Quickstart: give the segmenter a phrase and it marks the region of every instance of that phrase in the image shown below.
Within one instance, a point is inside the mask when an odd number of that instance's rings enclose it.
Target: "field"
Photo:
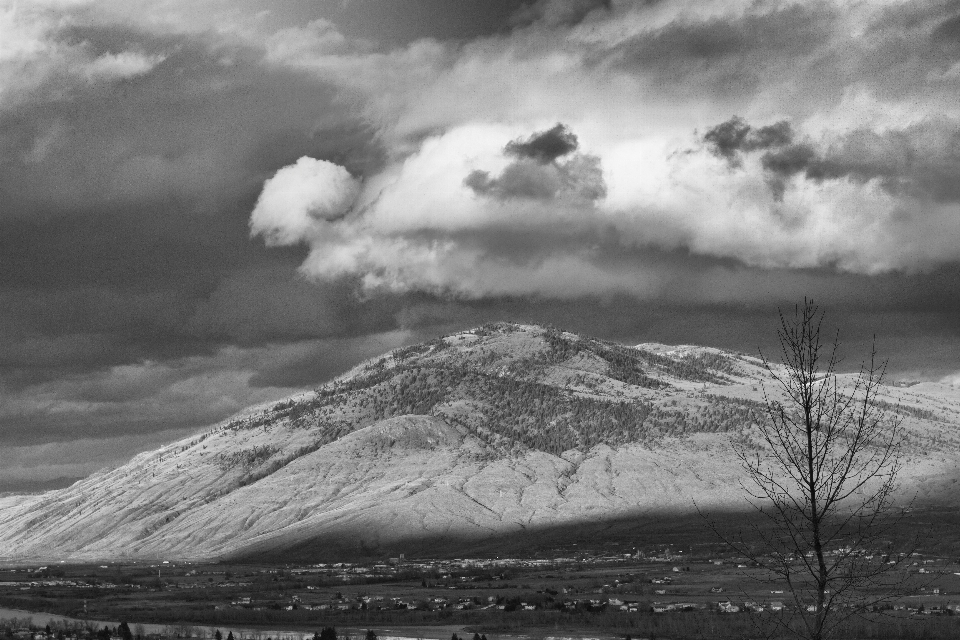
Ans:
[[[328,626],[359,635],[371,628],[383,637],[438,638],[484,634],[489,640],[524,637],[741,638],[756,636],[774,614],[770,606],[782,601],[789,612],[791,597],[785,585],[769,582],[759,570],[707,546],[674,545],[638,550],[610,542],[601,549],[557,549],[540,557],[457,559],[397,558],[351,563],[270,566],[254,564],[194,564],[166,562],[96,565],[58,565],[0,568],[0,606],[38,612],[51,612],[82,619],[148,624],[162,635],[211,635],[214,629],[233,630],[237,637],[257,638],[286,631],[309,635]],[[908,565],[914,592],[899,598],[871,619],[855,621],[850,638],[947,638],[960,636],[960,618],[950,606],[960,607],[960,567],[956,557],[917,554]],[[718,607],[723,601],[740,610],[724,614]]]

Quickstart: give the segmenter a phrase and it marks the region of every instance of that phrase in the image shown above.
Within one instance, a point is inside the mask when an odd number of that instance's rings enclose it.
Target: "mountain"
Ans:
[[[649,529],[690,515],[693,505],[735,511],[743,507],[742,475],[730,442],[751,442],[751,425],[762,416],[763,389],[772,389],[770,375],[755,357],[704,347],[644,344],[631,347],[537,326],[498,323],[397,350],[364,363],[327,384],[276,403],[253,408],[198,435],[140,455],[118,468],[96,474],[65,488],[36,495],[0,496],[0,558],[85,561],[119,559],[321,559],[346,554],[374,556],[402,552],[441,553],[467,549],[494,551],[521,538],[533,544],[645,527]],[[886,386],[880,402],[903,417],[907,436],[902,491],[932,505],[956,505],[956,467],[960,457],[960,392],[951,386],[923,383],[904,388]]]

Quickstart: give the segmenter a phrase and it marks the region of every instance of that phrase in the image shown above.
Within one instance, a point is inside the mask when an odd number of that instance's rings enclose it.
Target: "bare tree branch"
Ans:
[[[827,640],[838,635],[845,620],[860,615],[900,594],[906,555],[883,548],[885,536],[904,514],[893,507],[901,456],[901,418],[878,400],[886,371],[886,362],[879,362],[875,345],[857,374],[840,374],[839,336],[826,343],[822,338],[823,314],[812,300],[804,300],[791,319],[779,312],[780,364],[773,364],[761,353],[762,364],[773,382],[772,390],[763,385],[765,419],[755,426],[761,445],[759,452],[735,443],[733,448],[748,478],[747,501],[767,522],[769,531],[754,525],[750,541],[742,533],[734,540],[713,529],[731,548],[787,584],[793,600],[794,615],[773,617],[776,626],[812,640]]]

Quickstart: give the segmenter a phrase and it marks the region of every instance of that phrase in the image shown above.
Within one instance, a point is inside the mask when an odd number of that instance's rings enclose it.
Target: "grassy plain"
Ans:
[[[374,559],[358,563],[312,564],[195,564],[171,562],[0,567],[0,607],[56,613],[76,618],[167,625],[171,634],[209,635],[214,628],[234,631],[236,637],[263,638],[279,630],[309,634],[328,626],[357,634],[372,628],[381,636],[440,639],[482,633],[490,640],[528,637],[631,638],[756,638],[771,616],[770,607],[776,600],[791,605],[787,586],[769,582],[760,571],[720,552],[716,544],[679,543],[641,549],[641,555],[627,545],[610,542],[599,548],[561,548],[520,559]],[[960,616],[949,605],[960,607],[960,570],[957,557],[929,553],[917,556],[909,571],[917,580],[915,592],[896,601],[896,608],[853,623],[849,638],[960,638]],[[720,601],[741,607],[738,613],[720,613]],[[757,613],[746,612],[744,604],[753,602],[766,610]]]

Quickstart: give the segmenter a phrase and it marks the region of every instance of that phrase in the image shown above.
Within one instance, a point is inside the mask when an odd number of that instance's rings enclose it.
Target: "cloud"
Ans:
[[[541,164],[545,164],[555,161],[559,158],[577,150],[578,146],[577,137],[563,123],[559,123],[550,129],[532,134],[527,140],[512,140],[504,148],[504,154],[521,158],[528,158],[536,161]]]
[[[356,314],[360,311],[349,287],[310,282],[287,267],[268,265],[238,271],[221,280],[213,291],[195,305],[187,328],[196,336],[247,345],[262,344],[266,342],[289,341],[336,335],[359,329]]]
[[[366,180],[351,214],[306,219],[304,206],[283,208],[284,215],[293,217],[295,224],[284,227],[286,241],[307,240],[311,250],[301,270],[320,281],[335,281],[344,277],[357,278],[367,292],[424,290],[433,293],[451,292],[469,297],[506,294],[524,295],[546,286],[553,295],[574,296],[583,289],[570,283],[581,279],[584,287],[602,286],[602,270],[583,264],[580,255],[591,253],[575,246],[578,235],[598,225],[596,207],[607,191],[598,157],[576,151],[576,137],[563,125],[520,140],[504,127],[467,126],[424,141],[418,153]],[[318,184],[313,174],[285,169],[266,182],[257,207],[273,201],[283,184],[284,201]],[[575,279],[562,285],[546,285],[555,269],[580,271]],[[553,231],[543,232],[544,225],[554,226]],[[264,229],[263,216],[255,230]]]
[[[315,74],[340,86],[378,126],[391,157],[384,170],[366,176],[356,212],[323,228],[301,269],[319,281],[355,276],[368,293],[375,290],[444,292],[469,298],[488,295],[575,296],[593,289],[661,296],[670,278],[644,264],[649,251],[683,251],[763,269],[825,268],[862,273],[929,269],[959,257],[949,242],[923,240],[935,227],[955,235],[951,200],[924,196],[934,180],[917,175],[904,183],[877,176],[880,166],[854,166],[843,156],[858,129],[878,134],[959,112],[941,87],[923,93],[874,64],[899,42],[909,51],[907,64],[933,72],[953,65],[929,48],[930,35],[945,19],[932,4],[916,11],[902,4],[852,6],[828,2],[763,5],[743,1],[684,4],[669,2],[618,5],[591,13],[588,20],[549,25],[542,14],[527,28],[457,46],[422,41],[388,52],[302,50],[296,58],[277,55],[273,61]],[[951,172],[950,155],[944,150],[923,175],[937,176]],[[540,269],[553,269],[557,284],[549,284]],[[825,165],[832,144],[838,152]]]
[[[511,17],[511,22],[516,25],[528,25],[532,23],[539,23],[549,27],[569,26],[578,24],[594,11],[601,8],[610,11],[613,7],[612,0],[538,0],[520,8]]]
[[[288,245],[307,239],[320,221],[333,221],[343,216],[356,200],[359,190],[359,182],[344,168],[328,161],[302,157],[294,164],[281,169],[265,183],[250,218],[251,235],[264,237],[268,245]]]
[[[496,178],[491,178],[489,172],[478,170],[471,172],[464,180],[464,184],[479,195],[492,195],[501,199],[522,198],[549,200],[556,196],[562,185],[561,177],[558,170],[553,167],[548,168],[536,163],[519,161],[510,165]]]
[[[752,268],[826,268],[870,274],[893,270],[923,270],[960,257],[955,244],[942,239],[960,237],[949,190],[953,183],[939,178],[953,171],[950,146],[949,126],[920,122],[898,135],[876,132],[876,139],[865,139],[861,129],[839,130],[781,118],[757,126],[737,117],[706,128],[698,149],[693,127],[648,134],[622,129],[619,120],[585,122],[589,151],[581,151],[580,125],[559,124],[494,145],[511,127],[467,124],[418,141],[381,174],[367,178],[356,214],[328,224],[309,243],[311,250],[301,269],[320,281],[355,276],[365,291],[422,291],[473,298],[501,295],[573,297],[598,292],[626,292],[645,297],[662,297],[672,278],[643,258],[649,250],[685,250],[697,255],[733,259]],[[890,168],[891,147],[899,149],[894,169]],[[925,240],[934,228],[941,230],[937,241]],[[926,152],[929,164],[914,160]]]
[[[0,54],[0,108],[10,108],[37,99],[62,99],[92,83],[110,83],[147,74],[167,58],[164,53],[149,53],[135,48],[99,53],[86,41],[72,41],[64,35],[75,23],[69,10],[86,10],[91,3],[85,0],[76,2],[48,2],[27,1],[0,8],[0,39],[4,44]]]
[[[109,82],[137,77],[149,72],[167,57],[159,54],[149,55],[138,52],[124,51],[119,53],[107,53],[91,60],[81,68],[82,75],[92,82],[99,81]]]
[[[76,479],[105,468],[112,468],[128,461],[130,457],[146,449],[160,446],[190,434],[191,430],[173,429],[154,433],[104,438],[84,438],[68,441],[29,445],[0,447],[0,491],[19,491],[42,490],[66,486]]]
[[[863,184],[875,181],[884,190],[894,196],[904,196],[943,203],[960,202],[960,183],[955,179],[960,173],[960,122],[942,118],[923,120],[906,128],[875,131],[868,129],[857,129],[841,136],[820,151],[809,143],[791,145],[764,155],[761,160],[765,169],[780,176],[787,177],[802,173],[807,179],[818,182],[847,179]]]
[[[709,150],[717,156],[726,159],[733,168],[742,168],[744,155],[752,152],[765,151],[759,157],[760,166],[768,173],[775,200],[782,201],[789,178],[798,175],[816,183],[837,180],[847,180],[864,185],[874,183],[892,196],[947,203],[960,201],[960,188],[954,177],[960,170],[960,121],[939,117],[933,117],[900,129],[893,128],[877,131],[867,128],[859,128],[816,142],[810,138],[795,142],[791,126],[786,121],[758,128],[751,127],[743,118],[734,117],[709,129],[703,138]]]
[[[840,305],[923,309],[944,326],[917,335],[955,336],[960,217],[955,176],[960,59],[954,6],[931,0],[873,3],[728,0],[636,2],[471,0],[463,6],[411,0],[384,9],[371,0],[331,4],[295,0],[267,14],[220,0],[58,2],[24,2],[0,15],[0,187],[0,381],[11,394],[33,394],[48,404],[24,405],[23,422],[11,417],[3,426],[71,437],[98,429],[145,431],[206,420],[206,406],[235,406],[252,386],[306,382],[324,367],[290,355],[274,361],[265,353],[295,346],[337,363],[334,350],[313,345],[333,338],[353,358],[352,340],[404,326],[426,333],[450,322],[467,325],[507,316],[561,322],[623,338],[649,331],[664,340],[720,342],[737,329],[744,315],[732,312],[719,329],[698,329],[727,308],[765,308],[811,291]],[[170,390],[179,382],[197,387],[197,399]],[[926,349],[924,358],[956,358],[957,351]],[[919,344],[903,342],[898,352],[918,360]],[[250,357],[227,364],[229,345]]]
[[[741,164],[740,153],[785,146],[793,140],[793,132],[789,122],[783,121],[770,125],[755,128],[746,123],[743,118],[734,116],[729,120],[712,127],[704,134],[703,139],[713,153],[728,160],[732,165],[737,166]]]
[[[384,354],[398,347],[409,345],[426,339],[430,332],[418,333],[405,328],[391,331],[371,333],[356,337],[307,341],[299,344],[296,351],[290,350],[286,358],[278,359],[263,366],[249,382],[252,387],[313,387],[349,370],[362,360]]]
[[[152,442],[158,432],[170,430],[197,430],[221,421],[251,405],[271,401],[320,384],[352,367],[360,360],[428,337],[430,332],[403,330],[378,331],[374,328],[361,326],[359,336],[296,340],[251,347],[227,346],[207,354],[107,366],[91,371],[80,371],[17,387],[0,382],[5,401],[0,410],[0,460],[5,447],[98,438],[113,438],[127,434],[138,434]]]
[[[292,393],[294,389],[261,385],[255,388],[249,384],[257,369],[277,360],[288,359],[296,354],[259,347],[250,349],[224,348],[208,355],[115,365],[92,371],[83,371],[16,388],[4,385],[5,404],[0,411],[0,446],[115,436],[126,433],[148,434],[169,429],[198,429],[221,420],[251,404],[276,398]]]
[[[526,140],[512,140],[503,149],[504,156],[517,158],[502,170],[499,176],[491,178],[489,172],[477,169],[468,174],[463,183],[478,195],[495,197],[500,199],[525,198],[540,200],[550,200],[559,197],[579,198],[585,201],[596,201],[606,194],[599,157],[574,153],[578,147],[577,137],[563,124],[558,124],[549,130],[535,133]]]

